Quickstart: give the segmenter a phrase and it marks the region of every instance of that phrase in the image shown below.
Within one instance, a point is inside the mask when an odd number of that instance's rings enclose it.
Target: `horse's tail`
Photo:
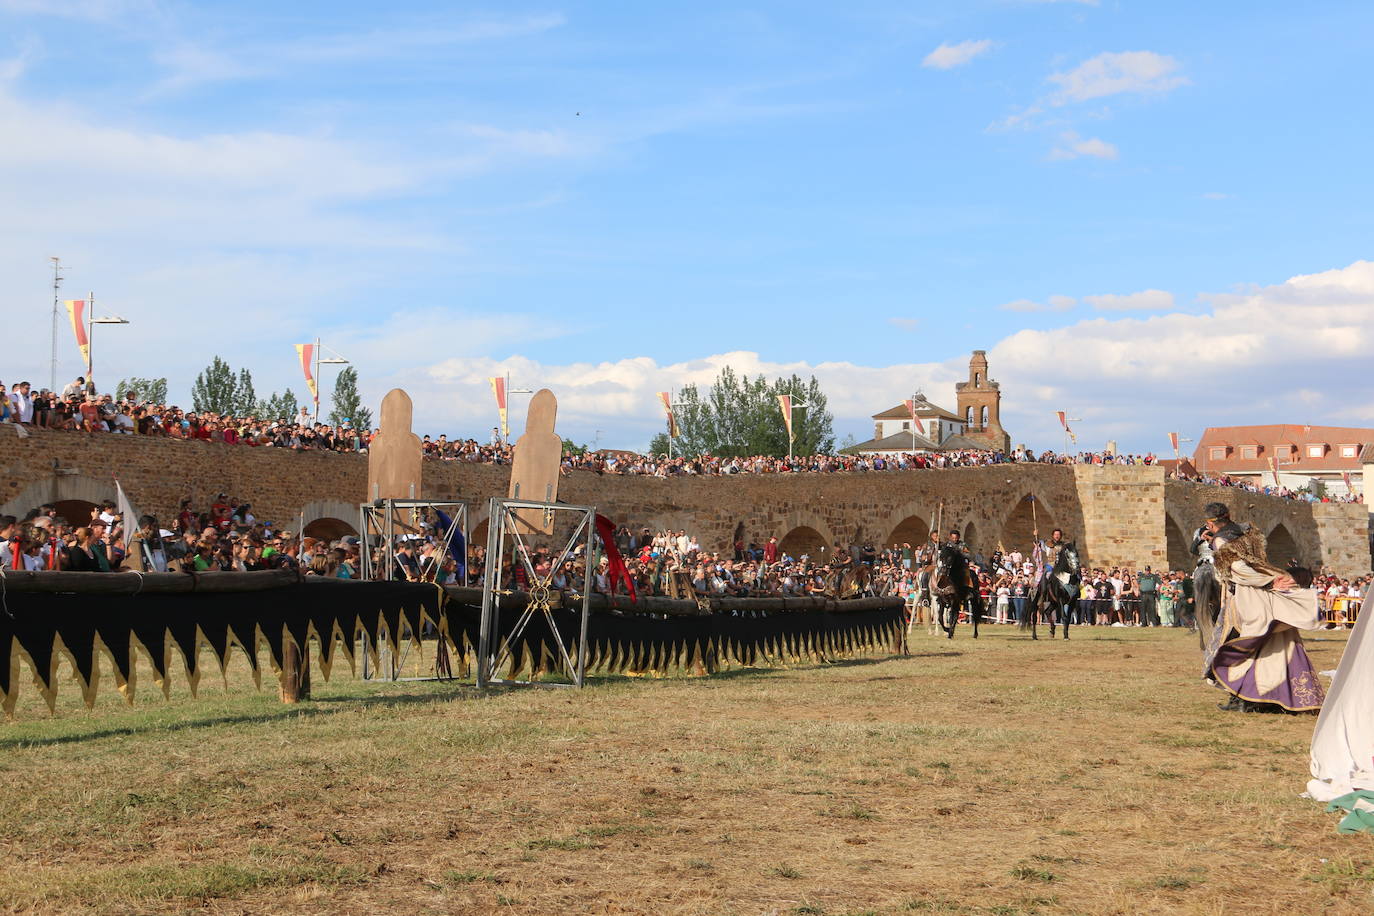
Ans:
[[[1022,631],[1028,631],[1032,629],[1032,622],[1037,618],[1033,615],[1038,615],[1041,602],[1040,592],[1043,585],[1038,585],[1026,596],[1025,611],[1018,622],[1018,628]]]

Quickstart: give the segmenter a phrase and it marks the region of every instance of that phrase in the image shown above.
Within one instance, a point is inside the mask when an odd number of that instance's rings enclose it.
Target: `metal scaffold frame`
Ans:
[[[396,562],[397,542],[400,537],[423,537],[425,530],[438,530],[438,512],[443,511],[453,523],[449,536],[435,538],[440,548],[433,556],[433,568],[436,573],[450,557],[454,533],[460,533],[465,550],[469,540],[469,508],[466,502],[458,500],[379,499],[360,505],[361,559],[360,575],[363,580],[392,580],[398,578]],[[390,640],[380,640],[377,647],[378,670],[372,670],[369,651],[362,651],[362,678],[369,680],[400,680],[400,674],[410,650],[410,641],[400,639],[398,634],[389,634]],[[436,678],[449,678],[449,653],[441,636],[436,653]],[[457,584],[466,585],[468,576],[466,553],[462,558],[463,580]],[[373,563],[372,549],[380,545],[382,552],[378,565]],[[389,646],[392,640],[399,645],[399,653],[393,654]]]
[[[485,576],[484,580],[476,684],[480,688],[496,685],[582,687],[585,680],[591,584],[598,564],[595,527],[596,509],[592,507],[493,497],[490,502]],[[570,684],[552,683],[496,678],[496,674],[511,657],[513,647],[538,612],[544,615],[558,651],[563,673],[571,680]],[[570,652],[557,626],[551,605],[552,579],[580,542],[585,544],[586,565],[581,600],[579,633],[574,652]],[[558,513],[574,514],[577,520],[546,575],[541,576],[536,573],[523,529],[531,526],[515,516],[520,511],[543,512],[543,527],[550,528]],[[501,599],[513,593],[501,587],[500,577],[504,564],[508,538],[515,558],[522,563],[530,583],[527,603],[504,641],[500,637]]]

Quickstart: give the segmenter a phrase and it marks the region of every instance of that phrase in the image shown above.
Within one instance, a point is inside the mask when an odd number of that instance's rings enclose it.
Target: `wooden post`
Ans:
[[[283,646],[283,665],[281,674],[279,695],[282,703],[291,704],[310,699],[311,692],[310,675],[310,661],[308,645],[302,651],[288,635]]]

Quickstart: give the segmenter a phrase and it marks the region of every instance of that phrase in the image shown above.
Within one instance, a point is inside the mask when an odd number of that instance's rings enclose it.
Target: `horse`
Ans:
[[[967,607],[973,627],[973,636],[976,640],[983,613],[983,605],[977,582],[966,556],[960,548],[952,544],[944,544],[939,549],[937,562],[930,580],[933,613],[948,638],[952,640],[960,611]]]
[[[827,591],[837,598],[849,598],[875,595],[873,587],[873,568],[867,564],[859,563],[834,570],[829,578]]]
[[[1050,622],[1050,639],[1054,638],[1056,622],[1063,622],[1063,639],[1069,639],[1069,622],[1071,605],[1078,600],[1081,582],[1079,553],[1075,541],[1068,541],[1061,547],[1057,560],[1049,572],[1043,575],[1032,591],[1030,605],[1025,618],[1019,623],[1022,629],[1030,628],[1033,639],[1038,639],[1037,624],[1041,613],[1048,613]]]

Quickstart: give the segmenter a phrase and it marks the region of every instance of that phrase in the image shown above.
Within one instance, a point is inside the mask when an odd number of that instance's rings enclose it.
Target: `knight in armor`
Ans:
[[[1221,596],[1219,613],[1206,651],[1204,676],[1232,696],[1221,708],[1246,711],[1316,712],[1324,701],[1324,691],[1303,646],[1300,629],[1315,629],[1319,624],[1317,593],[1304,581],[1300,587],[1297,570],[1291,573],[1269,563],[1264,538],[1258,530],[1236,524],[1223,503],[1209,503],[1205,508],[1205,528]]]

